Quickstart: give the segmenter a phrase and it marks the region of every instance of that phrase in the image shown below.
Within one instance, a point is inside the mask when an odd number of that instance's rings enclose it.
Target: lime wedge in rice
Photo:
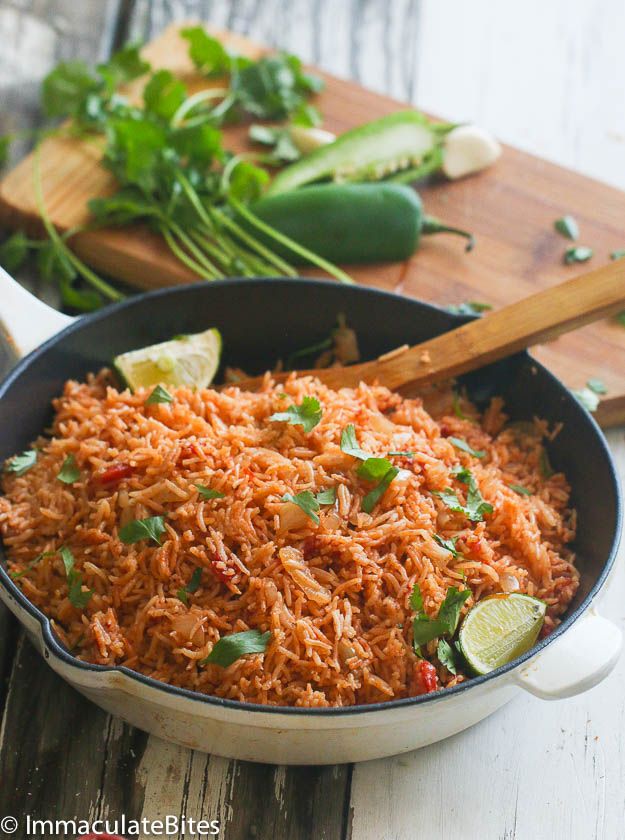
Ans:
[[[183,386],[201,388],[208,386],[212,381],[219,366],[222,343],[220,332],[213,328],[201,333],[180,336],[168,341],[124,353],[114,358],[114,366],[132,391],[143,388],[166,384],[176,387]]]
[[[477,674],[486,674],[501,666],[510,662],[530,649],[535,643],[544,621],[546,605],[543,601],[523,594],[514,593],[507,595],[494,595],[479,601],[467,614],[461,626],[459,634],[459,643],[463,654],[471,669]]]

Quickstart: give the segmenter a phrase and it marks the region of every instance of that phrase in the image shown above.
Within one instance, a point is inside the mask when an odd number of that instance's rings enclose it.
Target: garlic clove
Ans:
[[[297,149],[303,154],[307,154],[324,145],[334,142],[337,136],[328,131],[319,128],[296,125],[292,125],[289,129],[290,136]]]
[[[475,125],[463,125],[451,130],[445,137],[443,143],[443,159],[442,170],[449,179],[457,179],[479,171],[493,164],[501,154],[501,147],[497,140],[487,131]]]

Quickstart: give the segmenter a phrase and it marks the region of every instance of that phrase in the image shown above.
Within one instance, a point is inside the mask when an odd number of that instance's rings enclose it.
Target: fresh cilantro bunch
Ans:
[[[241,155],[235,155],[224,148],[220,124],[247,113],[264,118],[280,118],[306,106],[306,96],[320,87],[320,81],[304,72],[297,57],[281,54],[256,61],[228,53],[221,44],[199,28],[185,30],[194,62],[208,75],[228,75],[230,87],[223,89],[208,88],[190,96],[184,83],[167,70],[152,71],[135,42],[120,49],[109,61],[92,68],[80,61],[61,62],[43,81],[41,102],[48,117],[69,120],[54,131],[102,136],[103,165],[110,170],[119,185],[116,194],[90,200],[91,227],[144,223],[161,235],[174,256],[199,278],[210,279],[226,276],[298,276],[295,268],[271,249],[273,239],[300,261],[312,262],[340,280],[350,281],[344,272],[284,236],[253,215],[248,205],[260,197],[269,179],[268,173]],[[35,189],[38,209],[48,236],[48,242],[31,241],[19,232],[0,247],[0,263],[14,272],[32,250],[36,252],[40,275],[58,283],[64,304],[82,311],[95,309],[105,300],[119,300],[123,295],[98,276],[75,255],[68,244],[79,229],[58,233],[46,212],[38,147],[35,154]],[[140,103],[132,103],[119,92],[120,87],[149,74]],[[6,138],[0,142],[0,155],[9,144]]]

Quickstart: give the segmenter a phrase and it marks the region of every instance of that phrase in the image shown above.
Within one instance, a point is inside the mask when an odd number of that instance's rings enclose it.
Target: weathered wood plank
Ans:
[[[60,818],[93,820],[125,813],[128,818],[138,818],[143,804],[143,791],[135,771],[143,755],[147,736],[109,716],[85,700],[54,673],[41,659],[29,642],[22,637],[18,645],[0,735],[0,813],[22,817],[27,814],[40,819]]]

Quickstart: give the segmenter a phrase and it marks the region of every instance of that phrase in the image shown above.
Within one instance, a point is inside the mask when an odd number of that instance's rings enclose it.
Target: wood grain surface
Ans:
[[[470,300],[482,300],[496,307],[517,301],[580,270],[580,266],[563,266],[562,256],[569,243],[553,230],[554,219],[571,212],[579,222],[584,241],[595,248],[594,266],[609,260],[609,254],[624,242],[625,193],[507,146],[500,162],[486,173],[454,183],[438,182],[422,187],[428,212],[476,233],[478,244],[474,252],[466,256],[460,243],[449,237],[426,238],[419,252],[405,263],[353,267],[350,272],[359,283],[376,286],[444,305]],[[625,329],[612,317],[536,348],[534,353],[572,388],[582,388],[589,378],[600,378],[608,388],[597,415],[603,426],[625,421]],[[77,253],[99,270],[144,288],[196,281],[197,277],[173,257],[160,237],[142,228],[86,231],[72,240]],[[65,229],[88,222],[87,199],[113,191],[113,178],[99,166],[99,145],[66,138],[50,138],[42,144],[42,169],[47,209],[58,228]],[[317,99],[327,127],[337,133],[403,106],[400,102],[331,76],[326,76],[327,88]],[[33,160],[28,156],[0,183],[0,214],[9,226],[36,229],[38,216],[33,193]],[[204,84],[192,71],[185,44],[174,25],[155,39],[144,51],[155,67],[168,67],[185,78],[192,90]],[[257,55],[260,47],[235,33],[223,36],[234,51]],[[245,125],[227,129],[228,145],[234,149],[248,148]]]
[[[0,607],[0,815],[94,818],[99,815],[155,818],[170,813],[222,820],[221,840],[336,840],[560,840],[621,840],[625,835],[625,769],[621,733],[625,707],[625,662],[596,690],[566,702],[546,703],[525,695],[471,730],[406,756],[357,765],[316,769],[273,767],[232,762],[169,745],[111,719],[66,686],[19,636],[15,622]],[[620,40],[625,9],[619,0],[607,0],[599,6],[589,0],[528,0],[523,4],[446,0],[146,0],[109,3],[94,0],[5,0],[0,9],[0,130],[37,124],[36,83],[59,57],[99,58],[127,36],[154,38],[173,20],[193,17],[299,53],[310,62],[447,117],[462,115],[486,124],[509,141],[625,187],[622,159],[625,130],[625,54]],[[625,587],[623,555],[600,609],[625,628],[622,594]],[[621,428],[607,435],[621,475],[625,475],[625,445]],[[28,272],[20,276],[50,301],[55,291]],[[563,243],[550,238],[551,214],[545,213],[543,234],[557,258]],[[463,300],[461,285],[451,290],[450,301]],[[567,209],[556,195],[553,212]]]

